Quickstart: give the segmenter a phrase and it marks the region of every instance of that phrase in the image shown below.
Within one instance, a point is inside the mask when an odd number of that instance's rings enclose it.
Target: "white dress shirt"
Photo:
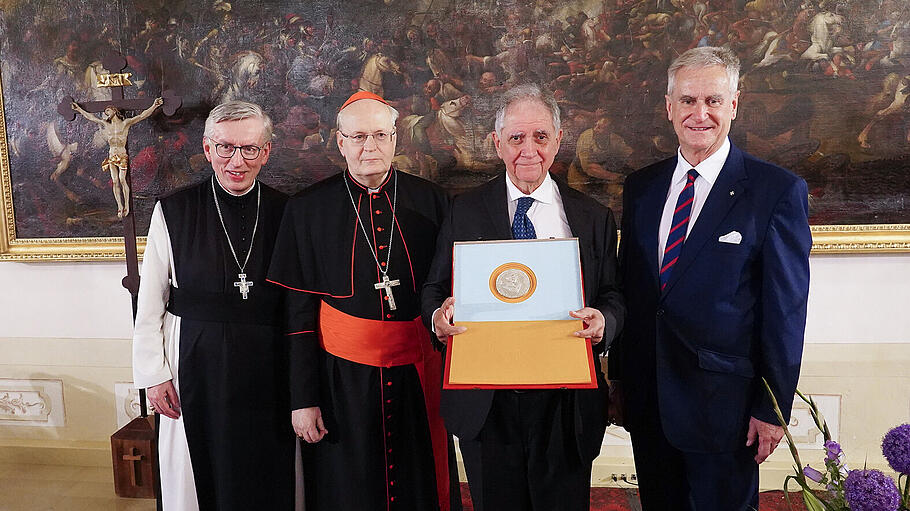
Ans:
[[[690,233],[722,168],[726,161],[731,147],[728,137],[718,150],[694,167],[686,161],[679,148],[676,167],[671,178],[671,183],[662,214],[659,228],[658,261],[658,268],[662,267],[664,253],[679,193],[685,186],[687,179],[687,174],[690,169],[695,168],[698,174],[694,186],[694,198],[687,228],[686,237]]]
[[[514,185],[507,174],[506,179],[509,219],[509,223],[511,227],[517,207],[518,199],[524,197],[531,197],[535,200],[529,209],[527,215],[534,227],[537,239],[558,238],[567,238],[572,236],[558,188],[548,172],[542,183],[531,194],[526,195]]]

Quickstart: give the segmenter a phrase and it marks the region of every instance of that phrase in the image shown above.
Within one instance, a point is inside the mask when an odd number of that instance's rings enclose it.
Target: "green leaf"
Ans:
[[[787,475],[784,481],[783,488],[785,499],[787,503],[788,509],[792,511],[793,508],[789,493],[790,493],[788,489],[788,484],[790,479],[797,479],[792,475]]]
[[[784,495],[789,509],[793,509],[790,497],[789,483],[791,479],[796,482],[800,487],[799,493],[803,494],[804,503],[806,499],[806,494],[810,495],[810,498],[814,498],[817,502],[818,499],[812,494],[811,490],[804,480],[801,481],[796,475],[789,475],[784,478],[783,489]],[[817,508],[821,511],[825,511],[826,507],[822,502],[822,508]],[[808,511],[814,511],[814,508],[809,507]]]
[[[810,491],[804,489],[803,494],[804,502],[808,511],[825,511],[826,507],[824,503]]]

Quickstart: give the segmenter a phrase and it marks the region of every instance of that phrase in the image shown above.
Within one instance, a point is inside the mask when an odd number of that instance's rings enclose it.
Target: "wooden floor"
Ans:
[[[0,511],[155,511],[155,500],[117,498],[114,491],[111,468],[46,465],[15,465],[0,462]]]

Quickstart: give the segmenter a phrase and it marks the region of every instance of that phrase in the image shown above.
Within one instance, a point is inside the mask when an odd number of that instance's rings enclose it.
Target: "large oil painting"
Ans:
[[[130,130],[129,153],[138,233],[146,232],[155,197],[204,178],[210,171],[200,148],[204,119],[213,105],[234,98],[262,103],[276,124],[272,156],[261,176],[267,182],[291,194],[344,168],[334,143],[334,116],[342,101],[357,88],[382,94],[400,110],[396,167],[429,178],[455,193],[483,182],[500,170],[490,135],[497,98],[509,86],[530,80],[548,85],[561,105],[564,138],[552,172],[620,212],[623,179],[631,171],[676,153],[676,140],[665,111],[666,67],[677,54],[699,45],[724,45],[736,50],[742,61],[740,109],[730,137],[744,150],[793,170],[807,180],[817,251],[910,249],[910,14],[904,0],[365,0],[266,1],[0,0],[0,73],[4,127],[0,143],[2,214],[0,259],[101,259],[121,255],[116,237],[122,234],[108,173],[100,169],[108,148],[92,122],[64,120],[55,107],[68,95],[81,102],[110,99],[110,89],[95,87],[104,56],[116,51],[127,57],[133,86],[125,89],[126,97],[156,97],[169,88],[182,97],[183,107],[170,117],[158,113]]]

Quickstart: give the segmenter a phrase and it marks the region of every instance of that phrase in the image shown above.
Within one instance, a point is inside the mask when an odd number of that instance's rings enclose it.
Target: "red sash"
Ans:
[[[380,368],[414,364],[418,372],[424,396],[435,464],[440,511],[449,511],[449,473],[447,435],[439,410],[441,388],[442,358],[432,347],[429,333],[418,317],[411,321],[384,321],[363,319],[344,313],[321,301],[319,320],[319,341],[324,350],[333,355],[351,361]]]
[[[364,319],[349,315],[334,308],[322,300],[320,309],[319,324],[319,341],[324,350],[340,358],[375,367],[390,367],[417,363],[423,361],[428,351],[433,351],[427,330],[422,324],[419,317],[411,321],[384,321]]]

